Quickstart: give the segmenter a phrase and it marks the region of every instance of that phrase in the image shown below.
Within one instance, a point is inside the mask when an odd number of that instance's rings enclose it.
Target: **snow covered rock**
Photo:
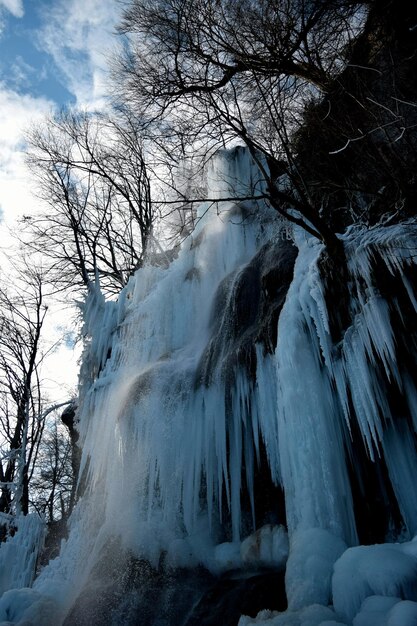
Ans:
[[[360,610],[364,615],[375,610],[383,613],[389,605],[392,599],[417,600],[417,559],[415,555],[407,553],[406,544],[393,544],[361,546],[348,549],[335,564],[332,582],[334,609],[350,623],[357,614],[358,626],[363,626],[365,623],[360,616]],[[363,603],[369,596],[375,597],[367,602]],[[374,596],[383,596],[384,600],[378,599]]]
[[[292,536],[290,544],[290,555],[287,563],[286,576],[286,587],[288,602],[290,610],[298,610],[313,604],[320,604],[326,606],[331,603],[331,583],[334,564],[347,547],[344,541],[323,529],[316,528],[305,530],[299,530]]]

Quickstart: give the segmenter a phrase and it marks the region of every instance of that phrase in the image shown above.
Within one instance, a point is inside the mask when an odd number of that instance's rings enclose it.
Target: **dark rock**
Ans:
[[[202,567],[191,569],[154,568],[146,561],[136,559],[120,550],[116,541],[108,550],[91,574],[87,584],[64,622],[65,626],[236,626],[242,614],[254,616],[262,609],[285,610],[287,604],[284,583],[284,572],[271,570],[257,571],[245,574],[241,572],[215,577]]]
[[[198,369],[197,384],[209,385],[212,380],[214,372],[221,361],[223,376],[231,385],[237,365],[246,368],[254,378],[256,370],[256,361],[255,344],[262,344],[267,352],[271,353],[275,350],[277,339],[277,326],[278,318],[286,297],[292,278],[297,249],[290,241],[283,240],[278,243],[267,243],[244,268],[226,277],[219,286],[214,302],[211,315],[212,337],[203,355]]]
[[[180,626],[236,626],[241,615],[246,615],[254,617],[263,609],[283,611],[288,607],[285,593],[284,576],[283,572],[270,571],[253,575],[247,578],[232,578],[224,577],[220,579],[206,592],[185,622]]]

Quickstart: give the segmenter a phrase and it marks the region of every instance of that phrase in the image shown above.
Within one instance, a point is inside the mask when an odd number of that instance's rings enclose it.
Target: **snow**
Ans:
[[[313,604],[300,610],[294,611],[289,610],[284,613],[273,612],[269,611],[263,611],[255,618],[251,618],[243,615],[239,621],[238,626],[252,626],[256,625],[269,626],[346,626],[343,622],[339,620],[331,608],[315,604]]]
[[[417,603],[412,601],[404,601],[396,603],[389,612],[387,616],[387,626],[414,626],[417,622]]]
[[[162,556],[171,567],[205,567],[214,574],[263,568],[286,569],[285,579],[289,608],[285,613],[262,611],[257,618],[242,616],[238,626],[261,624],[269,626],[407,626],[415,623],[417,594],[417,541],[360,547],[352,491],[352,460],[353,432],[358,431],[371,462],[384,464],[386,480],[404,522],[403,539],[410,539],[417,532],[417,457],[414,440],[417,423],[417,395],[413,374],[400,362],[394,317],[401,319],[401,306],[417,310],[417,301],[406,270],[413,262],[414,229],[409,225],[369,229],[353,228],[343,237],[350,276],[349,323],[334,346],[322,277],[318,266],[324,246],[297,229],[293,230],[298,251],[294,274],[278,323],[278,343],[272,355],[259,343],[253,347],[257,362],[251,371],[236,355],[237,295],[253,257],[271,240],[279,248],[283,230],[276,214],[261,201],[239,203],[232,198],[264,190],[258,170],[246,151],[240,148],[231,153],[220,153],[210,166],[208,197],[228,201],[205,203],[199,209],[196,231],[184,242],[177,258],[166,268],[148,265],[137,271],[116,302],[105,302],[96,282],[83,305],[86,341],[81,372],[78,417],[83,454],[81,472],[87,487],[71,518],[70,532],[58,558],[45,567],[29,591],[33,569],[31,542],[17,551],[18,571],[27,572],[8,581],[5,588],[22,587],[5,593],[0,605],[3,623],[28,619],[40,625],[49,611],[66,614],[111,542],[117,538],[121,548],[157,567]],[[256,471],[263,447],[268,464],[265,480],[284,490],[286,517],[269,524],[256,518]],[[376,287],[372,271],[377,249],[381,265],[403,285],[404,302],[387,301]],[[394,386],[403,396],[402,410],[397,413],[388,395]],[[0,565],[11,559],[12,540],[0,546]]]
[[[363,602],[360,611],[353,620],[353,626],[414,626],[417,622],[417,603],[412,601],[407,600],[403,601],[399,598],[380,596],[371,596]]]
[[[14,588],[25,587],[29,587],[32,583],[35,576],[35,571],[38,555],[43,546],[45,531],[45,526],[43,522],[37,514],[31,514],[26,516],[22,515],[9,520],[9,536],[6,542],[0,542],[0,594]],[[2,515],[0,522],[4,523]]]
[[[299,530],[292,535],[290,547],[290,554],[287,564],[285,580],[289,609],[295,611],[313,604],[320,604],[326,606],[332,602],[331,583],[334,564],[345,550],[347,546],[340,538],[333,535],[328,531],[318,528],[312,528],[307,530]]]
[[[10,624],[15,624],[28,625],[33,624],[39,626],[42,624],[49,625],[60,623],[62,617],[55,603],[51,600],[46,599],[43,595],[28,587],[5,592],[0,600],[0,622],[2,626],[7,626]]]
[[[357,614],[353,621],[353,626],[383,626],[386,622],[387,616],[393,607],[400,602],[400,598],[381,596],[376,596],[372,595],[365,599],[361,606],[360,610]]]
[[[363,601],[371,596],[381,596],[407,599],[412,600],[417,598],[417,557],[416,546],[414,542],[401,544],[384,544],[353,547],[347,550],[335,564],[332,584],[333,588],[333,601],[335,609],[349,622],[359,613]],[[365,604],[365,613],[368,608]]]
[[[265,525],[248,537],[242,542],[240,550],[242,562],[246,565],[268,566],[277,568],[283,568],[288,558],[288,536],[284,526],[279,526]]]

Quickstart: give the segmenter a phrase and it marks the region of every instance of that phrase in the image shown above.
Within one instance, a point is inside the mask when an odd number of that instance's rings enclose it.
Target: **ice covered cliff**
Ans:
[[[42,571],[30,589],[8,590],[0,601],[0,622],[10,624],[140,624],[144,626],[233,626],[242,614],[268,608],[256,617],[242,617],[239,623],[294,626],[375,625],[404,626],[415,624],[417,609],[417,471],[415,432],[417,427],[416,358],[416,296],[415,291],[417,230],[414,224],[351,229],[344,237],[348,272],[328,265],[321,244],[301,232],[294,232],[292,242],[275,213],[262,202],[236,200],[200,206],[196,229],[183,244],[177,259],[165,267],[151,263],[137,272],[115,302],[104,302],[98,289],[85,303],[86,346],[80,380],[79,430],[83,451],[81,482],[86,486],[71,519],[70,533],[58,557]],[[260,195],[264,183],[245,149],[218,154],[209,171],[210,198]]]

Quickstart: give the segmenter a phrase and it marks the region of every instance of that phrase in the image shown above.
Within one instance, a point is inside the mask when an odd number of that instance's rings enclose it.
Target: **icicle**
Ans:
[[[383,437],[383,445],[384,455],[391,481],[403,519],[411,537],[417,533],[417,487],[415,478],[417,475],[417,454],[413,434],[409,429],[407,422],[403,419],[397,419],[395,423],[391,424],[386,430]]]
[[[35,570],[38,557],[43,545],[46,530],[45,523],[36,513],[24,516],[10,517],[0,513],[0,522],[9,527],[12,532],[6,541],[0,542],[0,595],[10,589],[32,586],[31,585],[35,576]]]
[[[117,302],[105,303],[98,288],[94,288],[84,304],[86,346],[81,377],[79,415],[83,450],[82,475],[87,487],[72,516],[69,536],[58,558],[45,568],[35,583],[36,593],[56,600],[64,613],[81,591],[111,542],[117,538],[121,548],[159,568],[162,554],[170,566],[194,567],[201,563],[214,572],[247,565],[256,545],[258,565],[286,559],[287,536],[280,526],[257,528],[257,468],[270,473],[271,488],[280,484],[284,492],[290,544],[287,584],[291,610],[286,616],[271,616],[272,624],[335,621],[339,618],[329,607],[305,604],[330,601],[330,577],[333,563],[346,546],[358,543],[349,472],[351,441],[359,432],[370,459],[385,462],[398,505],[410,532],[415,532],[417,494],[411,479],[417,471],[417,461],[411,425],[417,430],[417,392],[411,374],[400,361],[394,319],[408,319],[396,302],[386,302],[375,284],[374,269],[376,262],[402,285],[408,309],[416,308],[415,292],[406,272],[415,261],[411,253],[412,229],[401,226],[370,229],[352,228],[343,239],[351,281],[350,322],[335,348],[331,339],[327,297],[318,262],[324,246],[295,228],[294,234],[299,251],[292,283],[279,317],[277,350],[268,343],[269,355],[257,334],[251,334],[249,344],[238,315],[239,306],[247,312],[251,292],[241,291],[248,276],[255,276],[260,290],[273,292],[259,268],[261,251],[281,239],[275,213],[260,202],[237,202],[238,195],[264,191],[264,182],[248,153],[239,148],[228,154],[220,153],[210,168],[208,197],[229,201],[206,203],[200,208],[197,228],[168,267],[143,266],[130,280]],[[395,557],[397,579],[390,584],[388,568],[375,583],[375,567],[381,554],[384,566],[390,561],[386,553],[347,550],[337,563],[333,587],[335,606],[352,620],[370,588],[375,594],[408,591],[417,570],[414,544]],[[391,388],[402,397],[403,406],[398,416],[389,395]],[[343,600],[346,580],[352,588]],[[251,535],[240,546],[242,531]],[[356,581],[357,564],[364,568]]]

